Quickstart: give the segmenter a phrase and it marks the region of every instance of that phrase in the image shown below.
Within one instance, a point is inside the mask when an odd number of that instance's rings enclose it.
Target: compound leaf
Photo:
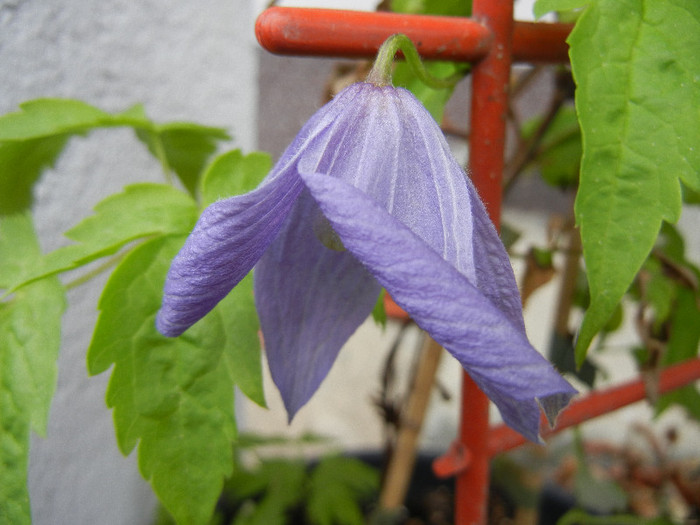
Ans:
[[[19,212],[31,206],[33,185],[39,178],[43,170],[53,165],[70,138],[77,134],[82,135],[95,128],[123,126],[132,127],[167,171],[173,170],[188,190],[193,194],[199,177],[208,159],[215,151],[219,142],[229,139],[229,135],[222,129],[190,123],[175,123],[157,124],[147,118],[141,106],[136,106],[124,112],[111,114],[78,100],[45,98],[26,102],[20,105],[20,110],[0,117],[0,215]]]
[[[137,129],[137,135],[147,146],[150,152],[163,163],[165,167],[173,170],[190,194],[194,195],[198,184],[199,178],[209,158],[216,150],[219,142],[230,139],[228,134],[221,129],[188,123],[168,123],[166,124],[155,124],[149,127]]]
[[[144,242],[126,256],[110,277],[99,303],[100,313],[88,354],[88,367],[91,374],[101,373],[113,365],[107,396],[107,404],[113,409],[118,444],[125,455],[138,444],[139,464],[143,476],[149,480],[162,503],[179,523],[203,523],[210,517],[226,476],[232,474],[232,443],[236,435],[234,414],[233,385],[252,367],[248,361],[260,360],[259,343],[250,348],[250,341],[257,338],[257,317],[247,326],[242,319],[248,319],[242,306],[231,307],[228,303],[239,299],[233,294],[225,299],[223,308],[218,307],[179,338],[164,338],[155,329],[155,316],[160,306],[163,284],[171,259],[183,244],[184,235],[164,235]],[[242,314],[240,319],[233,320],[239,330],[231,335],[228,315],[232,310]],[[255,379],[248,379],[247,390],[255,392]],[[244,350],[236,346],[242,341]]]
[[[28,461],[30,429],[45,436],[50,404],[56,384],[56,360],[60,344],[60,324],[65,305],[64,289],[55,277],[36,282],[6,297],[0,304],[0,523],[27,524],[31,523],[26,477]],[[0,218],[0,287],[4,287],[23,264],[31,265],[41,254],[31,221],[27,215],[20,214]]]
[[[130,242],[139,239],[160,234],[189,233],[196,221],[198,212],[196,202],[185,193],[167,185],[151,183],[142,183],[126,186],[121,193],[110,195],[95,206],[94,213],[66,232],[66,236],[77,242],[48,253],[39,264],[25,270],[12,285],[13,290],[38,278],[82,266],[98,258],[113,254]]]

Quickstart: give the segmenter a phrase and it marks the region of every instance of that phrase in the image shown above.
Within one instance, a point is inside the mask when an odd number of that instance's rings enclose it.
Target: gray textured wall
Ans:
[[[20,101],[43,96],[78,98],[114,112],[141,101],[149,115],[156,120],[190,120],[231,129],[237,145],[251,150],[256,137],[257,56],[253,33],[253,2],[249,0],[158,1],[154,0],[8,0],[0,1],[0,114],[14,110]],[[70,307],[64,319],[57,392],[52,406],[47,439],[32,439],[29,480],[34,524],[136,525],[150,522],[154,505],[150,489],[139,477],[134,456],[124,459],[116,447],[110,412],[105,408],[104,395],[108,373],[96,378],[86,377],[85,354],[96,317],[96,302],[103,281],[69,292]],[[56,167],[37,188],[37,220],[44,248],[51,249],[65,243],[60,234],[85,216],[98,200],[132,182],[161,179],[158,167],[128,130],[106,130],[93,133],[86,139],[74,139]]]

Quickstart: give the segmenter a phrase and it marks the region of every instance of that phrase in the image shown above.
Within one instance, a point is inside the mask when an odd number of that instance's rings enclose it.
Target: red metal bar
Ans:
[[[501,183],[504,163],[506,118],[507,114],[513,31],[513,0],[473,0],[473,18],[482,22],[493,32],[494,40],[488,55],[473,67],[472,81],[471,122],[469,146],[470,150],[469,163],[471,177],[495,225],[499,228],[502,194]],[[470,465],[456,477],[455,523],[459,525],[485,524],[487,516],[487,501],[489,482],[489,457],[487,453],[489,429],[488,417],[489,401],[468,375],[463,373],[462,408],[459,440],[471,457]]]
[[[399,14],[384,12],[363,12],[323,9],[271,7],[262,13],[256,23],[256,35],[262,47],[276,54],[361,58],[373,58],[382,42],[393,33],[403,32],[414,41],[419,52],[424,58],[471,62],[482,59],[489,50],[492,39],[491,31],[474,19],[465,18]],[[514,32],[514,56],[517,61],[562,62],[568,59],[568,50],[565,40],[572,26],[567,24],[551,24],[516,22]]]
[[[513,40],[513,62],[530,62],[563,63],[568,61],[568,47],[566,40],[573,27],[573,24],[520,22],[516,21],[514,25]]]
[[[550,436],[568,428],[642,400],[646,398],[646,387],[643,379],[639,379],[601,391],[592,392],[582,399],[571,404],[560,416],[554,429],[550,429],[544,424],[542,433],[543,437]],[[661,371],[659,381],[659,393],[663,394],[689,384],[700,379],[700,357],[668,367]],[[527,441],[520,434],[504,425],[499,425],[491,430],[488,442],[488,455],[492,456],[520,446]]]

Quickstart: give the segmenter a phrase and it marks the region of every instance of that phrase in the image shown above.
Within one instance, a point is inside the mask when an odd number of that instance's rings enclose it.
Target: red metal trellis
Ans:
[[[501,175],[503,171],[505,128],[511,62],[564,62],[569,58],[565,39],[572,27],[564,24],[529,23],[513,21],[513,0],[473,0],[473,14],[471,18],[445,17],[317,9],[272,7],[261,14],[256,25],[256,35],[263,48],[278,54],[363,58],[372,58],[384,40],[392,34],[401,32],[411,37],[423,58],[473,62],[470,151],[470,174],[495,224],[499,226],[501,201]],[[465,373],[462,394],[462,409],[459,440],[438,463],[438,470],[444,475],[457,475],[455,521],[459,525],[485,523],[489,460],[495,454],[519,446],[525,439],[504,425],[489,428],[487,399]],[[573,404],[560,417],[557,431],[643,399],[646,391],[641,380],[593,394]],[[663,370],[660,383],[660,392],[668,391],[700,379],[700,358]]]

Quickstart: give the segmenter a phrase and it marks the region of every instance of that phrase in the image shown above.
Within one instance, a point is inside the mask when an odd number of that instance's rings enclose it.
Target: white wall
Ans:
[[[0,0],[0,113],[12,112],[20,101],[43,96],[79,98],[107,110],[121,110],[140,101],[155,120],[190,120],[231,129],[237,145],[251,150],[255,139],[257,48],[252,36],[254,11],[251,0],[160,1],[156,0]],[[102,282],[69,292],[70,307],[65,317],[57,392],[52,406],[47,439],[32,439],[29,480],[34,524],[136,525],[150,522],[154,504],[150,489],[138,474],[135,457],[123,458],[116,448],[110,412],[105,408],[104,395],[108,373],[96,378],[86,377],[85,354],[96,317],[96,303]],[[80,220],[102,198],[135,181],[160,180],[159,169],[128,130],[106,130],[73,142],[54,170],[37,188],[38,225],[45,249],[57,248],[63,241],[60,233]]]

